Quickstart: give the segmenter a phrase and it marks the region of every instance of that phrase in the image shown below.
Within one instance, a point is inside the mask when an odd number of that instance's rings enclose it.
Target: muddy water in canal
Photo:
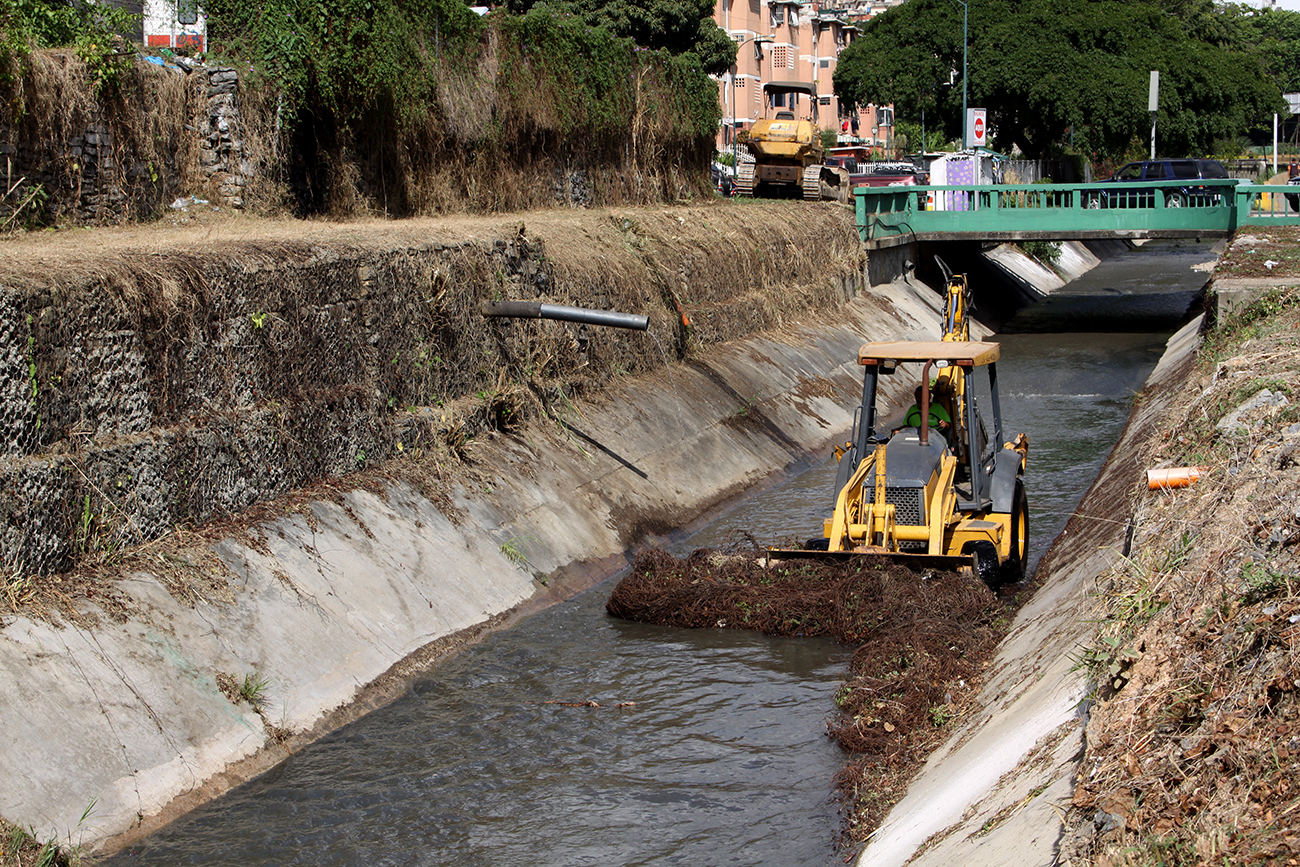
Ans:
[[[110,864],[271,865],[602,865],[831,865],[843,862],[833,846],[838,822],[829,782],[847,757],[825,736],[825,721],[850,651],[827,640],[773,639],[737,631],[688,631],[638,625],[611,619],[602,610],[609,582],[473,646],[443,665],[397,702],[335,733],[115,858]],[[1027,483],[1031,504],[1031,553],[1035,563],[1060,529],[1117,438],[1131,402],[1202,282],[1189,266],[1211,258],[1205,246],[1147,248],[1105,263],[1052,300],[1008,323],[999,370],[1006,432],[1031,434]],[[762,542],[816,536],[830,505],[834,468],[829,461],[742,504],[694,537],[675,541],[680,550],[724,544],[746,531]]]

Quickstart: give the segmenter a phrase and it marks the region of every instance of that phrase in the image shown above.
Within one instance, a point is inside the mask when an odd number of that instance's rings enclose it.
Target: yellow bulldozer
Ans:
[[[817,121],[819,98],[813,83],[777,81],[763,85],[764,118],[755,122],[751,129],[739,131],[735,140],[747,150],[736,166],[735,195],[750,197],[757,195],[775,196],[797,193],[806,200],[815,201],[826,199],[847,202],[850,188],[848,170],[824,165],[825,151]],[[800,96],[807,97],[811,107],[802,120],[798,117]]]
[[[835,451],[839,463],[834,514],[824,521],[824,538],[809,540],[801,550],[769,550],[770,559],[813,558],[842,559],[865,555],[883,556],[922,569],[972,569],[992,587],[1021,580],[1026,569],[1029,511],[1023,479],[1029,442],[1025,433],[1005,442],[997,382],[998,343],[970,340],[966,315],[970,290],[964,275],[953,275],[941,262],[947,285],[944,335],[937,341],[868,343],[859,348],[858,359],[864,370],[862,399],[851,439]],[[877,417],[877,398],[883,376],[896,376],[909,368],[917,380],[916,405],[902,418],[890,423]],[[988,398],[992,427],[990,440],[976,392]],[[987,390],[976,389],[975,377],[982,372],[987,378]]]

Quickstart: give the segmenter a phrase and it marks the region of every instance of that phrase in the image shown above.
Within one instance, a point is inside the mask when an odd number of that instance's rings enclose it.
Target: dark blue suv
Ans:
[[[1228,179],[1229,175],[1221,162],[1211,159],[1166,159],[1128,163],[1111,177],[1100,182],[1124,185],[1111,190],[1085,192],[1085,205],[1090,208],[1150,208],[1155,206],[1155,187],[1146,186],[1145,182],[1193,181],[1203,179]],[[1222,203],[1222,191],[1193,184],[1167,188],[1166,207],[1203,206]]]

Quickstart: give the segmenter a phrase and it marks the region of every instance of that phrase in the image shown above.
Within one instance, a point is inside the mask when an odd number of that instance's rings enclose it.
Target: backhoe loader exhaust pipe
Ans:
[[[486,317],[498,317],[558,320],[643,331],[648,329],[648,316],[630,314],[613,311],[597,310],[529,301],[484,301],[481,305],[481,314]]]

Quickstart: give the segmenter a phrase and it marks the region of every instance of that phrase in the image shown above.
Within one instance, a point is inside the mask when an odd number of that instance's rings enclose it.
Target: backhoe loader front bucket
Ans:
[[[814,560],[827,563],[846,563],[858,558],[876,558],[882,561],[898,564],[916,572],[933,571],[949,571],[976,570],[976,562],[974,554],[958,555],[934,555],[925,553],[891,552],[882,550],[870,551],[831,551],[811,549],[786,549],[768,548],[767,555],[769,564],[793,560]]]

